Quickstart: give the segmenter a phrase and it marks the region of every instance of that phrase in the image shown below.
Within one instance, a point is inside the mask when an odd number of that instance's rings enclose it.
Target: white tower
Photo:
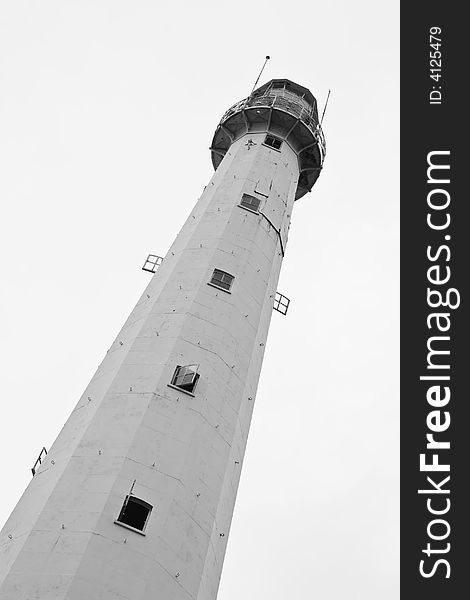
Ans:
[[[310,191],[321,170],[325,149],[314,97],[307,89],[283,78],[265,84],[226,112],[217,128],[210,150],[216,171],[164,259],[98,369],[0,534],[0,600],[212,600],[216,597],[281,264],[284,254],[294,200]]]

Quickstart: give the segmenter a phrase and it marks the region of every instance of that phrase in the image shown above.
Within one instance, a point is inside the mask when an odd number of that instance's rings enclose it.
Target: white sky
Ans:
[[[297,201],[279,288],[292,302],[287,318],[274,313],[218,600],[262,599],[397,600],[398,594],[398,236],[399,2],[302,1],[174,2],[106,0],[2,0],[0,9],[0,198],[2,206],[0,324],[3,393],[0,444],[0,520],[3,524],[30,478],[30,469],[43,444],[49,448],[151,275],[140,270],[148,252],[164,255],[213,171],[208,148],[222,112],[249,93],[266,54],[272,57],[260,82],[285,76],[311,89],[322,109],[329,87],[332,93],[324,124],[328,147],[324,170],[312,193]]]

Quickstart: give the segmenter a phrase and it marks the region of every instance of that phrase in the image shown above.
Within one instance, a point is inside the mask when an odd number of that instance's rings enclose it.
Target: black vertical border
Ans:
[[[467,497],[470,481],[470,424],[469,413],[470,395],[466,379],[470,372],[468,312],[468,286],[470,254],[470,197],[465,185],[470,166],[464,144],[469,128],[464,104],[468,79],[468,24],[464,16],[464,3],[432,1],[401,4],[400,82],[401,148],[401,454],[401,559],[401,599],[406,600],[460,599],[467,596],[467,581],[470,577],[470,546],[469,529],[470,501]],[[450,374],[450,381],[441,383],[451,388],[450,403],[440,411],[450,411],[451,423],[447,431],[435,435],[436,439],[451,441],[450,450],[439,451],[439,462],[450,462],[450,472],[422,473],[419,467],[419,454],[426,452],[427,414],[434,409],[426,400],[427,388],[440,382],[419,381],[420,375]],[[449,229],[434,232],[427,224],[427,195],[431,188],[427,181],[427,154],[439,150],[450,150],[450,184],[445,186],[451,196]],[[450,362],[450,371],[427,371],[427,338],[440,333],[426,325],[427,315],[435,310],[450,312],[451,326],[449,332],[439,334],[451,336],[447,346],[451,353],[440,362]],[[444,269],[447,264],[451,270],[450,283],[440,286],[444,294],[446,288],[453,287],[459,290],[461,303],[458,309],[430,308],[427,302],[427,287],[438,288],[428,283],[427,269],[438,262]],[[442,77],[438,83],[430,79],[430,27],[439,27],[442,31]],[[448,538],[438,542],[429,538],[426,527],[435,518],[447,519],[451,529]],[[438,483],[450,474],[449,494],[419,495],[417,489],[432,488],[426,481],[427,474]],[[444,243],[450,247],[451,259],[446,263],[444,250],[437,262],[430,262],[426,255],[428,245],[435,250]],[[446,496],[451,500],[450,510],[446,515],[430,515],[427,506],[427,497],[433,498],[435,508],[446,506]],[[433,576],[426,578],[419,573],[420,561],[425,560],[423,569],[429,574],[440,557],[450,563],[450,577],[446,579],[447,565],[438,565]],[[443,103],[434,106],[429,103],[430,90],[441,85]],[[449,552],[428,556],[423,552],[429,542],[436,549],[450,548]],[[445,534],[445,525],[434,525],[432,531],[438,535]]]

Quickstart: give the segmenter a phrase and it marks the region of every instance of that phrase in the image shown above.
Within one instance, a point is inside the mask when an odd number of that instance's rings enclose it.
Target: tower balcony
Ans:
[[[217,128],[211,145],[212,161],[215,170],[233,142],[248,133],[269,133],[285,141],[297,154],[300,174],[296,194],[296,200],[311,190],[321,171],[326,152],[326,142],[319,122],[316,100],[308,89],[286,79],[274,79],[259,88],[248,97],[238,102],[225,112]]]

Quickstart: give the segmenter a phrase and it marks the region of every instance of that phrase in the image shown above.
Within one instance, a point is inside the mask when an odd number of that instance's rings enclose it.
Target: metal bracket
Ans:
[[[47,455],[47,451],[45,447],[43,447],[37,459],[32,468],[31,467],[32,475],[34,476],[36,472],[36,468],[41,465],[42,461],[45,457]]]
[[[163,260],[163,257],[157,256],[158,255],[149,254],[142,268],[142,270],[153,273],[155,273],[157,268],[160,266]]]
[[[286,315],[290,302],[290,301],[287,297],[283,295],[278,292],[276,292],[274,300],[273,309],[281,313],[281,314]]]

